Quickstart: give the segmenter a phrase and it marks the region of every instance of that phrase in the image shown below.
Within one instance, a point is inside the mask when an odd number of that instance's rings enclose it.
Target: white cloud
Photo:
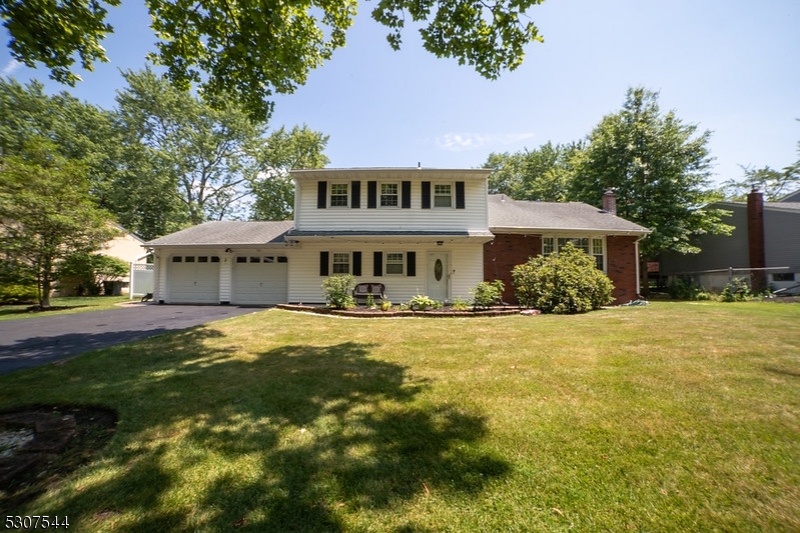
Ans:
[[[22,65],[22,63],[18,61],[11,59],[3,68],[1,72],[0,70],[0,75],[6,76],[10,76],[14,71]]]
[[[536,135],[532,133],[500,134],[454,134],[446,134],[436,139],[437,146],[441,149],[457,152],[467,151],[499,146],[512,145],[528,139],[532,138]]]

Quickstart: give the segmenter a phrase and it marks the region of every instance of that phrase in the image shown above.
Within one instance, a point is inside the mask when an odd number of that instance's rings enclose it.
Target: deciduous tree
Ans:
[[[4,157],[0,163],[0,248],[8,259],[28,265],[35,271],[40,291],[39,301],[41,307],[50,307],[49,299],[58,263],[73,253],[92,253],[117,234],[117,230],[110,224],[111,218],[107,212],[98,208],[89,193],[90,182],[87,176],[87,164],[83,161],[63,157],[52,142],[42,137],[31,137],[21,148],[19,154]]]
[[[708,150],[709,131],[697,133],[697,126],[683,123],[673,112],[661,113],[658,103],[658,93],[641,88],[630,88],[621,111],[604,117],[588,137],[588,146],[576,162],[576,173],[572,183],[572,194],[578,200],[600,206],[603,193],[610,188],[616,192],[618,215],[651,229],[652,233],[641,243],[641,260],[656,259],[660,253],[669,250],[684,253],[700,252],[693,238],[702,233],[727,234],[732,228],[720,222],[724,212],[706,207],[710,202],[718,198],[709,188],[711,157]],[[642,277],[646,276],[647,269],[641,266]]]
[[[554,145],[549,142],[532,151],[526,150],[511,154],[490,154],[483,168],[495,169],[489,179],[489,192],[493,194],[505,194],[512,198],[520,200],[533,200],[559,202],[568,200],[569,185],[574,175],[573,161],[582,148],[582,143],[558,144]]]
[[[351,25],[358,6],[357,0],[312,0],[302,3],[280,0],[146,0],[158,42],[150,58],[157,64],[167,66],[169,78],[177,88],[185,90],[196,83],[213,107],[224,108],[229,96],[242,103],[254,118],[266,120],[273,109],[269,97],[276,93],[290,93],[306,82],[309,71],[330,59],[334,50],[345,45],[345,33]],[[494,80],[504,69],[513,70],[521,64],[525,47],[529,42],[542,40],[534,23],[526,19],[528,10],[544,0],[495,0],[489,3],[465,0],[379,0],[371,16],[390,30],[387,38],[392,48],[399,49],[402,41],[401,33],[408,21],[421,25],[419,32],[424,48],[438,57],[454,58],[461,64],[470,64],[482,76]],[[120,5],[120,0],[0,0],[0,13],[11,36],[9,47],[13,57],[32,68],[40,61],[50,70],[52,79],[72,85],[80,80],[73,67],[77,55],[85,70],[92,70],[95,61],[108,61],[100,41],[114,29],[106,22],[107,8]]]

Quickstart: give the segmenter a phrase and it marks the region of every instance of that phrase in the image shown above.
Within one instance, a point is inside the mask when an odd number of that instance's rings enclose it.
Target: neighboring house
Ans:
[[[558,204],[514,201],[504,197],[487,195],[488,170],[441,170],[421,169],[325,169],[292,171],[296,187],[294,221],[280,222],[213,221],[145,243],[154,253],[156,269],[154,300],[165,303],[222,303],[268,305],[290,302],[323,303],[322,280],[334,274],[352,274],[361,282],[384,282],[388,299],[400,303],[422,294],[439,301],[470,300],[470,290],[483,280],[502,279],[507,282],[506,301],[513,301],[509,270],[537,253],[555,251],[569,239],[590,252],[619,288],[615,294],[619,302],[637,297],[638,240],[649,231],[584,203]]]
[[[699,254],[665,254],[660,260],[660,274],[670,281],[681,279],[692,282],[708,291],[721,291],[732,277],[749,278],[755,290],[769,286],[775,289],[787,288],[797,285],[800,279],[800,191],[791,194],[776,202],[764,202],[762,193],[754,191],[749,194],[746,202],[716,202],[710,206],[730,211],[730,217],[725,217],[722,221],[736,227],[730,236],[712,235],[701,235],[697,243],[701,250]]]
[[[118,236],[104,244],[96,253],[117,258],[129,264],[143,260],[147,254],[143,252],[144,241],[139,237],[117,224],[113,224],[114,228],[120,232]],[[115,280],[114,287],[115,294],[127,293],[130,282],[130,273],[120,279]],[[70,295],[75,294],[78,288],[75,284],[65,281],[59,282],[57,291],[59,295]]]

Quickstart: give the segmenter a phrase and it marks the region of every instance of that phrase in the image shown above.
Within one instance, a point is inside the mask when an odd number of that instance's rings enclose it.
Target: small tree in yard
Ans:
[[[570,243],[557,253],[532,258],[526,263],[515,267],[512,273],[513,283],[518,301],[524,306],[539,309],[544,313],[571,314],[590,311],[612,302],[613,285],[610,279],[596,268],[594,259]]]
[[[329,277],[322,283],[322,287],[328,306],[337,309],[345,309],[355,307],[355,301],[352,295],[352,291],[354,287],[355,278],[351,275],[338,275]]]

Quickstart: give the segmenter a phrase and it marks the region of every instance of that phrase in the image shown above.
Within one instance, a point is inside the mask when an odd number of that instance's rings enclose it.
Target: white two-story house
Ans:
[[[499,233],[513,233],[516,264],[541,251],[531,244],[558,232],[540,221],[564,220],[563,208],[556,217],[557,204],[489,201],[487,186],[490,170],[478,169],[371,168],[367,169],[324,169],[291,171],[296,186],[294,221],[274,222],[223,221],[206,223],[145,243],[153,250],[156,267],[154,301],[166,303],[186,303],[270,305],[282,303],[325,303],[321,283],[331,275],[352,274],[359,283],[378,282],[385,284],[387,298],[396,303],[405,302],[419,294],[439,301],[468,300],[478,282],[497,278],[497,261],[486,267],[485,254],[497,234],[490,227],[490,219],[503,220]],[[649,231],[604,211],[581,204],[586,210],[569,209],[575,219],[573,226],[595,238],[593,253],[609,254],[617,248],[606,244],[614,241],[614,235],[624,236],[626,258],[634,256],[635,242]],[[539,214],[529,220],[541,227],[520,227],[528,222],[518,212],[534,210]],[[513,217],[490,216],[490,210],[514,210]],[[636,271],[624,272],[623,284],[635,283]],[[599,264],[614,266],[613,256]],[[528,235],[534,240],[521,242]]]

